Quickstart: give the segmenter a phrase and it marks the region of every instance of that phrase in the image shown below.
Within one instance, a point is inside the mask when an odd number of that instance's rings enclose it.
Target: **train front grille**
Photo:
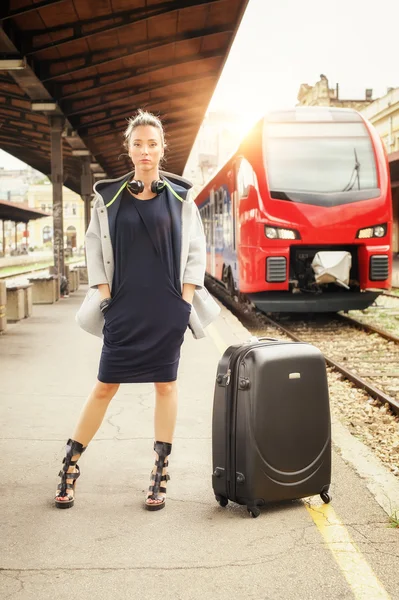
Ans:
[[[287,266],[285,257],[268,257],[266,261],[266,281],[269,283],[280,283],[286,281],[286,272]]]
[[[370,259],[370,271],[369,276],[371,281],[384,281],[388,279],[389,275],[389,257],[385,255],[372,255]]]

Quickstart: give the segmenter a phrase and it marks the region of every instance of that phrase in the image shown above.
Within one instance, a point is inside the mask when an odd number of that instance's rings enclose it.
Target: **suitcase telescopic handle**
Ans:
[[[249,343],[254,343],[262,341],[269,341],[276,342],[281,341],[276,338],[268,337],[260,337],[252,336],[249,341]]]

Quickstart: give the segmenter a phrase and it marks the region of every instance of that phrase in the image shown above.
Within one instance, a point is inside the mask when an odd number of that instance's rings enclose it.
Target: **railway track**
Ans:
[[[39,266],[22,271],[9,275],[2,275],[0,270],[0,281],[12,280],[18,278],[25,277],[29,275],[37,275],[41,273],[48,273],[50,264],[46,266]],[[65,264],[70,267],[73,267],[80,263],[84,261],[84,256],[81,262],[81,260],[74,262],[66,262]]]
[[[278,333],[295,340],[314,344],[323,352],[327,364],[340,373],[357,387],[364,390],[371,396],[384,404],[388,403],[392,411],[399,415],[399,338],[367,324],[342,315],[313,315],[307,320],[297,315],[287,315],[271,318],[249,305],[233,300],[223,287],[213,281],[206,280],[211,292],[233,312],[253,334],[259,337],[266,336],[274,337]]]
[[[331,317],[320,317],[310,322],[291,320],[286,328],[279,320],[272,320],[265,316],[275,326],[296,341],[305,341],[313,344],[319,348],[324,354],[327,364],[339,372],[358,387],[365,390],[373,397],[384,403],[388,403],[395,413],[399,415],[399,340],[385,333],[383,338],[374,328],[346,317],[335,315]]]
[[[4,281],[11,280],[22,277],[25,277],[29,275],[38,274],[48,271],[48,267],[39,267],[37,268],[31,269],[24,271],[12,274],[13,275],[0,275],[0,281]]]

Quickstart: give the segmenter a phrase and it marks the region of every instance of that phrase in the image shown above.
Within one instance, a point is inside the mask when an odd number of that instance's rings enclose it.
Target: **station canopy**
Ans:
[[[16,223],[22,222],[27,223],[31,220],[46,217],[51,215],[40,210],[35,209],[31,208],[26,204],[20,203],[14,203],[0,200],[0,220],[5,221],[12,221]]]
[[[81,156],[90,155],[92,171],[112,178],[121,176],[133,167],[123,148],[123,132],[127,125],[127,119],[140,107],[160,115],[165,125],[168,146],[166,170],[178,174],[182,172],[229,52],[248,0],[5,0],[0,3],[0,147],[45,174],[51,173],[49,116],[56,115],[65,118],[63,147],[64,161],[64,185],[80,193]]]

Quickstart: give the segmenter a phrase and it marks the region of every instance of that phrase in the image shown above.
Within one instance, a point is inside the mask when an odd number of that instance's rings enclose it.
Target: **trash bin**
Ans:
[[[79,275],[80,284],[88,284],[88,278],[87,267],[83,265],[80,265],[74,268],[78,269]]]
[[[76,291],[76,281],[75,272],[70,268],[69,267],[66,274],[68,281],[69,293],[72,293]]]

